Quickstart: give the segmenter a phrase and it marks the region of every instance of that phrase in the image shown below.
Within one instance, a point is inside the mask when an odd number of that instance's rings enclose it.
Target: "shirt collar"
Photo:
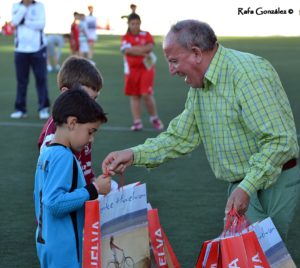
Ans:
[[[207,88],[208,84],[210,83],[216,86],[220,71],[222,70],[222,65],[225,55],[225,48],[219,44],[218,43],[218,48],[207,70],[204,77],[204,88]]]

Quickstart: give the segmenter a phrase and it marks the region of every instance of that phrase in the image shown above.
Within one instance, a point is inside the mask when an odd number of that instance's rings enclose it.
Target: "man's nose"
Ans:
[[[169,63],[169,71],[171,75],[175,75],[177,70],[176,69],[174,66],[175,65],[171,63],[170,65]]]

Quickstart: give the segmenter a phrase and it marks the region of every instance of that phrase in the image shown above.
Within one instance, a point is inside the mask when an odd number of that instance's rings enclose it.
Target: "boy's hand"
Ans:
[[[99,190],[98,193],[99,194],[105,195],[110,192],[111,188],[111,177],[106,175],[101,175],[97,177],[94,182],[95,183],[97,184]]]

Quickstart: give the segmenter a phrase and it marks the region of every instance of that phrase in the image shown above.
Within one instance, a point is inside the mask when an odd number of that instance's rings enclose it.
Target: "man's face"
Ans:
[[[185,78],[185,82],[190,86],[194,88],[202,87],[202,80],[200,68],[200,64],[202,55],[198,53],[193,49],[187,49],[181,46],[176,42],[174,38],[167,37],[164,42],[163,45],[164,54],[169,66],[169,70],[172,75],[177,75]]]

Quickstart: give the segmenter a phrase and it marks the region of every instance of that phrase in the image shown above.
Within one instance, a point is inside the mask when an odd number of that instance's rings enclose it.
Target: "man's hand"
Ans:
[[[133,152],[130,148],[125,150],[112,152],[106,156],[102,163],[102,170],[104,174],[107,174],[111,176],[115,175],[116,173],[119,174],[123,173],[128,166],[132,165],[133,161]]]
[[[225,210],[225,215],[227,215],[229,211],[233,208],[236,210],[239,215],[244,215],[248,209],[250,198],[248,194],[243,190],[241,188],[237,187],[231,194],[229,198],[228,199]]]

